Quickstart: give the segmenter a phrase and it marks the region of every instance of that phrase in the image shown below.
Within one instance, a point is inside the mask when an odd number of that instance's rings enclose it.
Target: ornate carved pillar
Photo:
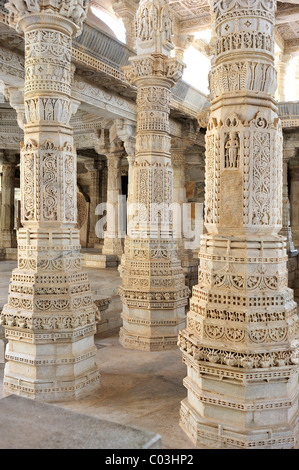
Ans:
[[[194,258],[192,249],[187,249],[185,245],[186,241],[185,232],[185,228],[187,224],[184,224],[184,205],[187,201],[186,194],[186,189],[185,185],[186,181],[185,175],[186,157],[186,152],[188,145],[183,139],[173,139],[171,150],[171,158],[173,170],[173,192],[174,214],[174,228],[176,232],[178,257],[181,261],[183,270],[186,278],[186,284],[190,289],[198,282],[198,261]]]
[[[276,2],[272,0],[245,0],[227,1],[211,0],[211,6],[215,16],[216,48],[210,76],[211,100],[211,112],[206,135],[206,169],[205,222],[208,233],[202,237],[198,286],[194,287],[186,327],[181,333],[179,342],[187,368],[187,376],[183,382],[189,393],[181,408],[181,425],[196,444],[216,448],[298,448],[298,321],[297,306],[293,299],[293,291],[287,287],[287,256],[284,237],[280,237],[282,204],[282,134],[275,101],[276,75],[274,67],[274,29]]]
[[[119,221],[120,213],[119,198],[122,194],[121,179],[121,171],[120,166],[124,151],[123,150],[122,142],[118,141],[111,146],[109,153],[106,154],[107,158],[108,172],[107,195],[107,229],[104,235],[104,244],[102,252],[103,254],[116,256],[120,258],[123,252],[123,240],[120,235],[119,230]]]
[[[286,237],[287,242],[286,249],[287,247],[287,252],[290,257],[294,257],[298,254],[298,250],[294,246],[292,238],[292,231],[290,217],[290,205],[289,196],[288,173],[288,166],[290,158],[296,155],[296,149],[283,149],[283,175],[282,198],[282,228],[280,232],[282,236]]]
[[[122,259],[122,283],[120,294],[123,305],[123,325],[120,336],[121,344],[125,347],[148,350],[155,350],[177,347],[177,336],[180,328],[185,325],[185,308],[189,292],[184,283],[184,275],[177,254],[169,206],[172,202],[173,174],[171,165],[169,123],[171,88],[182,75],[184,65],[178,60],[170,57],[173,18],[167,1],[141,0],[136,16],[137,46],[137,56],[130,59],[132,65],[125,68],[126,78],[137,86],[137,121],[136,158],[134,166],[134,202],[136,206],[135,228],[132,232],[132,237],[126,237],[125,254]]]
[[[115,12],[123,21],[125,27],[126,33],[126,43],[129,48],[135,49],[135,40],[134,17],[136,8],[135,3],[133,6],[132,2],[125,0],[113,0],[112,7]]]
[[[280,53],[276,55],[276,58],[275,65],[277,72],[277,83],[278,85],[276,95],[278,101],[281,102],[285,101],[285,91],[286,75],[287,69],[291,55],[289,54]]]
[[[13,162],[0,162],[0,171],[2,174],[2,193],[0,209],[0,248],[14,248],[17,246],[16,235],[14,224],[14,204],[15,182],[15,176],[16,164]]]
[[[289,163],[290,185],[290,222],[292,230],[292,238],[295,248],[298,249],[299,247],[299,203],[298,199],[299,187],[299,161],[297,157],[290,159]]]
[[[194,39],[193,35],[184,34],[179,31],[175,35],[173,40],[174,44],[174,54],[176,58],[182,61],[184,60],[184,56],[186,51],[191,44],[193,43]]]
[[[23,3],[19,8],[14,1],[7,2],[6,7],[10,12],[10,24],[25,35],[25,99],[26,123],[24,127],[24,142],[21,148],[21,205],[23,226],[18,233],[18,267],[13,271],[8,302],[3,308],[1,319],[8,342],[4,380],[4,394],[13,393],[45,401],[54,401],[77,398],[99,386],[99,373],[95,363],[96,348],[94,344],[95,320],[98,311],[94,303],[87,274],[81,271],[79,232],[75,227],[77,214],[76,193],[76,150],[73,144],[73,133],[70,120],[72,114],[71,85],[72,74],[71,57],[72,37],[80,33],[88,2],[79,0],[75,3],[58,0],[42,0]]]
[[[133,180],[134,176],[134,166],[136,155],[136,126],[129,121],[120,119],[116,121],[116,125],[118,137],[122,140],[127,156],[129,166],[128,173],[128,186],[127,209],[127,228],[131,219],[130,206],[134,200],[134,184]]]
[[[90,177],[89,194],[90,199],[89,218],[89,226],[88,243],[88,247],[93,247],[100,242],[96,233],[96,226],[98,218],[96,214],[96,210],[97,206],[101,203],[101,193],[100,195],[101,187],[101,171],[103,167],[103,161],[97,159],[93,164],[85,163],[85,167],[87,168]]]

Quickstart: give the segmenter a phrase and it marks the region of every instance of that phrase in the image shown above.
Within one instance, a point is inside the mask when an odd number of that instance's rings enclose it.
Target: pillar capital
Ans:
[[[128,159],[135,158],[136,146],[136,125],[130,121],[123,119],[117,119],[115,122],[117,136],[120,138],[123,143]]]
[[[86,17],[89,4],[89,0],[26,0],[22,1],[10,0],[5,4],[5,8],[9,11],[9,18],[10,26],[13,27],[20,32],[32,27],[37,24],[43,24],[47,27],[53,27],[58,29],[62,27],[66,28],[70,31],[72,35],[76,36],[81,33],[84,21]],[[66,21],[62,24],[63,19]]]
[[[24,126],[26,121],[25,116],[24,89],[25,88],[7,87],[5,91],[6,91],[6,96],[8,97],[11,107],[14,108],[17,113],[17,122],[19,126],[22,130],[24,130]]]
[[[174,56],[178,59],[183,62],[185,53],[189,46],[193,44],[194,42],[194,37],[195,36],[184,33],[183,34],[180,30],[175,33],[173,38],[174,48]]]
[[[0,172],[3,174],[8,175],[12,175],[14,176],[16,168],[16,163],[14,162],[5,162],[1,163],[0,161]]]
[[[292,55],[283,51],[279,51],[275,53],[275,64],[279,66],[287,66],[292,57]]]
[[[126,80],[133,84],[150,82],[152,86],[156,85],[158,86],[163,84],[166,88],[167,84],[169,88],[182,78],[183,72],[186,65],[175,57],[168,57],[159,53],[151,53],[153,54],[142,56],[135,56],[130,59],[132,65],[123,67]]]
[[[126,42],[129,48],[135,49],[135,43],[136,39],[135,34],[135,20],[136,6],[133,2],[125,0],[117,0],[112,2],[112,7],[114,11],[123,21],[126,31]]]

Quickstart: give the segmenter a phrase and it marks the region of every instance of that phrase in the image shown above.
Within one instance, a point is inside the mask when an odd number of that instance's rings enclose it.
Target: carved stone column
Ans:
[[[23,3],[21,7],[16,6],[16,2],[10,1],[6,6],[10,12],[10,24],[25,35],[25,101],[26,123],[24,127],[24,142],[21,148],[21,206],[23,227],[18,231],[18,267],[13,271],[8,302],[3,308],[1,319],[8,342],[4,380],[4,394],[12,393],[45,401],[54,401],[77,398],[99,386],[99,373],[95,363],[96,348],[94,343],[97,309],[94,303],[87,274],[81,271],[79,232],[75,227],[77,214],[76,193],[76,150],[73,144],[73,132],[69,122],[72,114],[71,86],[72,72],[71,59],[72,37],[80,33],[88,2],[80,0],[75,3],[58,0],[42,0]]]
[[[216,448],[298,448],[298,316],[292,290],[288,288],[287,258],[285,238],[280,237],[282,204],[282,134],[275,101],[276,77],[274,66],[274,29],[276,2],[272,0],[237,0],[233,2],[211,0],[216,36],[214,59],[210,75],[211,111],[206,137],[206,173],[205,222],[208,233],[202,237],[198,286],[194,286],[186,328],[181,334],[179,341],[187,369],[187,376],[183,382],[189,393],[181,408],[181,426],[196,444]]]
[[[292,229],[292,238],[295,248],[298,249],[299,247],[299,202],[298,198],[299,186],[299,162],[298,157],[290,159],[289,163],[290,185],[290,222]]]
[[[89,221],[88,247],[93,247],[100,242],[96,233],[96,226],[98,217],[96,214],[96,210],[97,206],[101,203],[101,181],[101,172],[103,165],[103,161],[98,160],[91,164],[85,163],[86,169],[87,167],[90,178],[89,193],[90,198]]]
[[[10,163],[6,162],[1,165],[0,161],[0,171],[2,174],[2,193],[0,209],[0,248],[15,248],[17,245],[16,236],[16,232],[14,226],[14,204],[15,182],[15,176],[16,164],[12,162]]]
[[[189,292],[184,283],[184,276],[178,256],[169,209],[172,202],[173,172],[171,165],[169,123],[171,88],[177,80],[181,78],[184,65],[178,60],[170,57],[173,18],[167,1],[141,0],[136,16],[137,46],[137,56],[130,59],[132,65],[125,68],[126,78],[137,86],[137,121],[136,158],[134,166],[134,202],[136,206],[135,228],[126,239],[125,254],[122,259],[122,283],[120,294],[123,305],[123,325],[120,336],[121,344],[125,347],[148,350],[155,350],[177,347],[177,336],[180,328],[185,325],[185,308]]]
[[[289,161],[296,153],[296,149],[283,149],[283,175],[282,198],[282,228],[280,234],[286,237],[287,242],[287,246],[286,246],[289,257],[297,256],[298,251],[294,246],[292,238],[292,231],[290,217],[290,205],[289,196],[288,173],[288,165]]]
[[[185,246],[186,243],[184,217],[184,205],[187,201],[186,194],[186,189],[185,185],[186,181],[185,175],[186,157],[186,150],[188,145],[181,139],[173,139],[171,150],[171,158],[173,170],[173,192],[174,216],[177,220],[174,219],[174,228],[176,232],[178,257],[181,261],[186,280],[186,284],[190,289],[198,282],[198,260],[195,259],[193,255],[193,251]]]
[[[286,76],[287,68],[291,57],[290,54],[279,53],[276,57],[275,65],[277,72],[277,83],[278,85],[276,95],[278,101],[281,102],[285,101],[285,96]]]
[[[136,10],[136,6],[132,2],[125,0],[112,0],[112,7],[114,11],[123,21],[126,32],[126,43],[129,48],[135,49],[135,38],[134,19],[134,15]]]
[[[107,195],[107,229],[104,235],[104,244],[102,253],[106,255],[112,255],[121,258],[123,251],[123,240],[120,235],[119,230],[120,204],[119,198],[122,194],[121,179],[121,171],[120,166],[123,153],[123,148],[120,142],[110,149],[109,153],[106,154],[107,158],[108,172]]]
[[[127,155],[128,165],[129,163],[128,178],[128,193],[127,206],[130,207],[130,205],[134,199],[134,171],[135,157],[136,159],[135,154],[133,151],[131,153]],[[130,218],[130,214],[127,214],[127,222],[129,225]]]
[[[182,61],[184,60],[184,56],[186,51],[191,44],[193,43],[194,39],[193,35],[184,34],[179,31],[175,35],[173,40],[174,44],[174,54],[176,58]]]
[[[129,166],[128,171],[128,186],[127,209],[127,228],[131,220],[130,207],[134,200],[134,166],[136,155],[136,126],[129,121],[120,119],[116,121],[116,126],[118,137],[122,140],[127,156]]]

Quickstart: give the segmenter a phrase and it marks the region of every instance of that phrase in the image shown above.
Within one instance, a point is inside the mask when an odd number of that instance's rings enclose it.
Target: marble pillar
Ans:
[[[121,161],[124,152],[121,143],[119,142],[111,147],[110,151],[106,154],[108,170],[107,195],[107,229],[104,234],[104,245],[102,251],[104,255],[114,256],[120,258],[123,253],[123,244],[124,240],[120,231],[121,203],[122,188],[121,185]]]
[[[121,18],[123,22],[126,32],[126,43],[129,48],[134,49],[135,47],[135,40],[134,17],[134,11],[132,8],[132,4],[128,3],[128,6],[125,1],[120,0],[112,1],[112,7],[117,16]],[[134,4],[134,8],[136,8],[135,6]]]
[[[98,219],[96,212],[97,206],[102,202],[101,195],[101,174],[104,162],[100,160],[96,160],[91,164],[85,162],[85,167],[87,168],[90,179],[89,190],[90,203],[89,212],[89,220],[88,247],[92,248],[99,243],[99,240],[96,233],[96,226]]]
[[[274,66],[274,32],[276,1],[238,0],[234,2],[211,0],[216,39],[210,75],[211,106],[206,138],[206,170],[205,223],[208,233],[202,236],[198,285],[194,287],[187,319],[187,328],[181,332],[179,341],[188,376],[183,380],[188,394],[181,407],[181,426],[196,445],[212,448],[233,448],[284,449],[298,447],[298,371],[299,355],[297,306],[293,298],[293,292],[288,286],[286,239],[278,234],[282,225],[282,133],[274,95],[276,87],[276,72]]]
[[[14,216],[15,192],[15,178],[16,164],[13,162],[10,163],[6,162],[1,165],[0,162],[0,171],[2,174],[2,192],[0,210],[0,248],[14,248],[17,246]]]
[[[87,9],[87,1],[67,2],[59,0],[41,0],[16,6],[16,2],[10,1],[5,5],[10,13],[10,24],[25,36],[25,86],[24,90],[26,121],[24,128],[24,141],[21,147],[21,199],[22,227],[18,232],[18,266],[12,273],[8,301],[1,314],[0,320],[8,340],[4,378],[4,394],[16,394],[43,401],[56,401],[76,398],[85,395],[99,386],[99,372],[95,362],[96,349],[94,341],[98,311],[94,303],[87,274],[81,270],[79,232],[76,228],[77,216],[76,188],[77,184],[76,165],[76,150],[73,143],[73,132],[70,122],[74,104],[71,98],[71,85],[73,70],[71,62],[72,38],[80,33]]]
[[[282,198],[282,228],[280,234],[286,238],[287,242],[286,246],[289,257],[297,256],[298,251],[294,246],[292,238],[292,230],[290,216],[289,186],[288,181],[289,172],[288,167],[289,161],[292,157],[296,155],[296,149],[284,149],[283,154],[283,175]]]
[[[190,289],[197,283],[198,277],[198,260],[194,258],[193,251],[187,248],[187,244],[188,240],[186,236],[186,228],[189,227],[188,221],[184,220],[188,213],[186,203],[187,203],[186,192],[186,176],[185,172],[186,164],[186,153],[188,145],[184,141],[183,139],[173,139],[171,149],[171,157],[173,172],[173,180],[174,228],[176,233],[178,257],[181,261],[186,280],[186,284]]]
[[[281,52],[276,55],[275,65],[277,72],[277,86],[276,97],[279,102],[281,102],[285,101],[286,79],[287,68],[291,57],[290,54],[285,54]]]
[[[299,190],[299,163],[297,155],[298,150],[295,155],[297,156],[289,160],[289,166],[288,164],[290,179],[290,189],[289,193],[290,211],[290,222],[292,233],[292,238],[295,249],[299,250],[299,202],[298,198]]]
[[[131,65],[124,69],[126,78],[137,87],[137,120],[136,153],[133,178],[134,186],[133,201],[136,205],[135,226],[125,243],[125,251],[122,261],[122,284],[119,291],[123,307],[122,315],[123,325],[120,334],[120,342],[125,347],[144,350],[161,350],[177,347],[177,338],[179,330],[185,325],[185,307],[188,300],[189,290],[185,285],[184,275],[177,253],[177,249],[170,212],[170,206],[173,200],[173,170],[171,165],[169,120],[171,88],[182,76],[184,64],[169,54],[172,49],[173,17],[167,1],[141,0],[136,14],[137,48],[137,56],[130,58]],[[158,21],[151,21],[154,16]]]
[[[116,131],[118,136],[123,143],[127,158],[128,164],[128,181],[127,204],[127,231],[131,220],[130,207],[134,200],[134,167],[136,155],[136,125],[130,121],[121,119],[116,120]]]

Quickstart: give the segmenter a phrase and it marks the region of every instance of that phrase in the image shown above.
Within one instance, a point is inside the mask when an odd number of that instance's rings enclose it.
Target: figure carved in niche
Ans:
[[[172,13],[166,1],[164,0],[164,4],[161,11],[161,25],[160,29],[163,33],[164,31],[166,41],[172,42],[173,30],[173,18]]]
[[[225,168],[237,168],[239,167],[240,151],[240,145],[238,133],[234,132],[229,133],[229,134],[225,144]]]
[[[152,4],[148,4],[144,1],[142,6],[140,3],[140,12],[137,16],[137,36],[140,40],[145,41],[153,39],[153,33],[157,28],[157,11],[156,7]]]

